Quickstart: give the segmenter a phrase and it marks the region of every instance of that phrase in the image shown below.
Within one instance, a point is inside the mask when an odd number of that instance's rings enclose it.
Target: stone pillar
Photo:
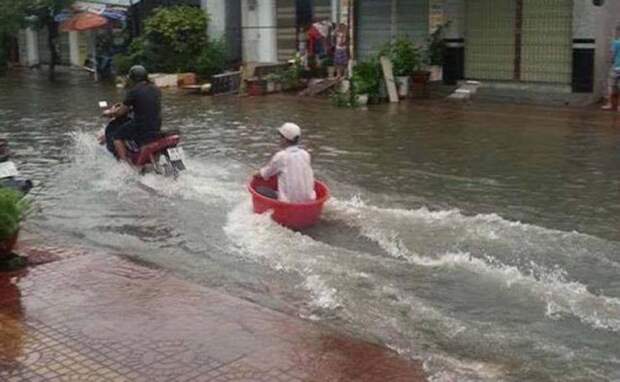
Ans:
[[[603,7],[595,7],[591,0],[575,0],[573,7],[573,49],[572,92],[601,94],[606,86],[609,57],[609,47],[612,30],[607,31],[607,26],[604,19]]]
[[[242,0],[242,20],[243,62],[250,62],[277,63],[277,34],[276,11],[275,0]]]
[[[340,22],[339,18],[340,12],[340,0],[331,0],[331,21],[335,23],[339,23]]]
[[[466,8],[465,0],[444,0],[442,5],[440,0],[432,0],[431,6],[435,5],[439,5],[443,8],[444,20],[450,23],[445,32],[444,41],[446,44],[446,50],[444,55],[443,74],[444,83],[451,85],[455,85],[460,80],[464,79],[465,75],[465,47],[467,43],[465,39],[465,28],[466,22],[465,18]]]
[[[79,32],[75,31],[69,31],[69,45],[70,61],[71,65],[75,66],[79,66],[83,63],[80,62],[80,45]]]
[[[220,38],[225,35],[226,31],[226,0],[201,0],[201,8],[207,11],[209,18],[208,29],[207,31],[209,38]]]
[[[26,65],[30,67],[35,66],[40,64],[39,52],[38,37],[37,31],[36,31],[28,27],[25,31],[27,51]]]

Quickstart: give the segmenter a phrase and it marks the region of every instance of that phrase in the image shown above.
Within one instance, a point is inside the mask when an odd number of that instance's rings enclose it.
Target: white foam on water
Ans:
[[[306,278],[304,287],[309,290],[312,295],[312,305],[319,308],[328,309],[336,309],[342,306],[341,302],[339,301],[337,289],[328,286],[326,282],[318,275],[311,275]]]
[[[311,298],[310,306],[327,310],[340,308],[339,291],[328,284],[326,280],[321,277],[321,268],[325,267],[325,259],[327,255],[334,254],[334,249],[324,243],[318,242],[307,236],[290,230],[279,225],[272,220],[269,213],[259,214],[253,213],[249,200],[237,205],[228,215],[224,231],[235,246],[233,250],[245,257],[249,258],[254,261],[263,261],[271,268],[279,271],[294,272],[302,276],[305,280],[302,286],[309,291]]]
[[[168,178],[152,173],[146,174],[140,178],[140,182],[169,197],[178,197],[189,200],[197,200],[207,205],[212,204],[218,205],[223,203],[232,204],[247,195],[243,187],[240,187],[239,183],[233,179],[233,174],[243,170],[239,164],[208,163],[190,158],[185,159],[186,170],[182,171],[176,179]]]
[[[116,191],[120,193],[133,192],[137,191],[136,182],[141,183],[160,194],[169,197],[177,197],[189,200],[197,200],[204,204],[234,203],[247,194],[244,189],[234,178],[234,174],[244,170],[240,163],[220,163],[199,161],[187,156],[185,162],[187,168],[175,179],[152,173],[141,175],[126,164],[116,161],[104,146],[99,145],[94,134],[88,132],[78,131],[73,134],[74,145],[73,160],[75,166],[72,175],[76,181],[88,181],[96,189],[102,191]]]
[[[504,380],[504,376],[507,371],[503,365],[497,365],[488,363],[472,361],[466,361],[443,355],[434,355],[427,358],[423,363],[423,367],[427,374],[429,382],[468,382],[491,381],[498,382]]]
[[[546,305],[547,317],[557,319],[565,315],[572,315],[594,328],[620,332],[620,299],[601,295],[595,295],[589,292],[586,285],[568,279],[565,271],[560,268],[547,269],[530,260],[529,270],[524,271],[513,265],[507,265],[495,257],[483,254],[474,255],[467,252],[448,252],[432,256],[424,256],[410,250],[403,242],[400,231],[383,223],[397,216],[401,218],[397,223],[403,226],[407,221],[409,226],[424,224],[431,227],[435,224],[454,226],[457,231],[464,225],[470,230],[479,230],[479,225],[491,223],[499,226],[528,231],[542,231],[562,236],[566,233],[520,223],[507,221],[496,215],[478,215],[471,217],[464,216],[458,210],[440,211],[430,211],[424,207],[418,210],[385,209],[367,205],[357,196],[350,201],[343,202],[335,200],[330,205],[347,223],[359,228],[362,234],[377,243],[392,256],[419,266],[459,268],[493,279],[507,287],[519,286],[533,293]],[[582,235],[572,233],[568,235]]]

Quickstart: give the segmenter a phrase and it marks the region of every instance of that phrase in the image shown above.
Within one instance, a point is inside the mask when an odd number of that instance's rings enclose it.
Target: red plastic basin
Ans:
[[[262,186],[277,190],[277,177],[273,177],[266,181],[261,178],[253,178],[248,185],[248,189],[252,196],[253,208],[254,212],[260,214],[273,209],[272,219],[278,223],[286,227],[297,230],[310,227],[314,225],[319,221],[325,202],[329,199],[330,195],[329,190],[325,184],[319,181],[315,181],[315,191],[317,196],[316,200],[305,203],[287,203],[266,197],[257,193],[255,189]]]

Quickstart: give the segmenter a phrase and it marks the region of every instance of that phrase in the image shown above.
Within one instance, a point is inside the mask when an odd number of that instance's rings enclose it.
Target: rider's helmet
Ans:
[[[135,65],[130,68],[128,75],[129,73],[129,79],[135,83],[148,80],[148,73],[146,69],[141,65]]]

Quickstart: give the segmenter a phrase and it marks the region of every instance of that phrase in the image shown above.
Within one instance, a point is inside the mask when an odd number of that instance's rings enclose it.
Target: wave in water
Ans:
[[[580,282],[570,280],[566,271],[559,267],[549,268],[539,265],[533,261],[527,261],[528,270],[522,270],[518,266],[505,264],[497,257],[483,253],[461,252],[449,252],[437,255],[421,255],[409,249],[401,237],[404,232],[410,232],[412,226],[417,228],[423,223],[433,232],[433,227],[449,227],[453,231],[475,232],[477,234],[467,240],[478,240],[481,236],[495,240],[505,240],[502,232],[511,231],[512,236],[517,232],[529,235],[532,241],[541,242],[531,237],[538,235],[550,240],[544,242],[546,246],[561,242],[556,255],[565,256],[565,240],[585,239],[591,241],[603,241],[587,235],[557,231],[515,222],[507,221],[496,215],[477,215],[469,218],[456,210],[432,212],[425,208],[417,210],[387,209],[366,205],[359,197],[345,202],[335,200],[331,206],[335,216],[358,228],[363,235],[378,243],[386,252],[395,257],[403,259],[413,264],[426,267],[459,267],[494,280],[509,288],[518,286],[528,290],[535,296],[546,304],[547,318],[558,319],[566,315],[573,315],[594,328],[620,332],[620,298],[592,294],[586,285]],[[608,260],[607,265],[618,267],[617,263]],[[397,220],[398,226],[392,225],[384,223]],[[434,234],[441,240],[442,235],[435,229]],[[599,256],[602,254],[586,253],[591,256]],[[584,254],[577,249],[573,254]],[[607,243],[611,247],[616,244]],[[516,251],[506,255],[514,255]]]

